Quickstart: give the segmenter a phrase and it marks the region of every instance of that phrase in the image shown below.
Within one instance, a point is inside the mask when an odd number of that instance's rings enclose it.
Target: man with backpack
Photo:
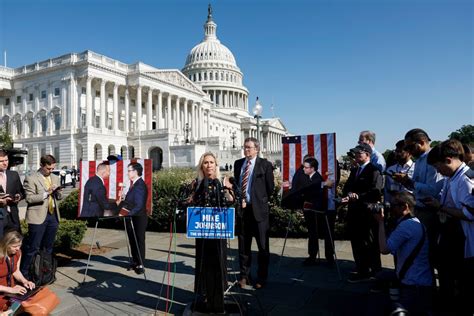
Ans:
[[[383,254],[393,254],[396,259],[396,276],[400,289],[400,303],[409,313],[409,315],[422,315],[429,314],[432,309],[433,279],[429,260],[428,241],[425,226],[413,214],[416,202],[412,194],[408,192],[401,192],[393,194],[390,210],[391,215],[396,221],[396,226],[387,239],[385,232],[384,215],[383,209],[373,215],[379,225],[379,230],[378,235],[380,252]]]

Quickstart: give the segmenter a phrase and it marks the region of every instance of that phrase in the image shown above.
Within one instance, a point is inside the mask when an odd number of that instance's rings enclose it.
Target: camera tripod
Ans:
[[[305,211],[311,211],[315,213],[315,215],[320,214],[324,215],[326,226],[327,231],[333,251],[334,259],[339,279],[340,280],[342,280],[342,278],[339,267],[338,262],[334,241],[330,228],[328,217],[326,212],[324,211],[319,211],[311,209],[305,209]],[[281,262],[283,257],[290,228],[291,228],[292,224],[292,218],[290,215],[287,228],[285,236],[284,244],[282,250],[276,273],[276,275],[278,275],[280,270]],[[318,227],[317,218],[317,216],[315,216],[316,223],[316,227]],[[317,254],[318,255],[318,259],[320,259],[320,249]],[[319,243],[319,238],[318,241]]]

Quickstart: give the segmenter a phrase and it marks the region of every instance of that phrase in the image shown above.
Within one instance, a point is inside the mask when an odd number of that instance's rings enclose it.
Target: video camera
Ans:
[[[388,202],[380,203],[382,202],[377,202],[375,203],[366,203],[367,208],[373,213],[375,214],[379,214],[380,213],[382,209],[386,209],[386,210],[390,208],[390,203]]]
[[[346,153],[349,158],[354,159],[355,159],[355,151],[352,149],[351,149]]]
[[[15,148],[12,148],[8,149],[3,149],[7,154],[8,156],[9,164],[8,168],[14,167],[20,165],[24,163],[24,156],[28,154],[28,151],[26,150]]]

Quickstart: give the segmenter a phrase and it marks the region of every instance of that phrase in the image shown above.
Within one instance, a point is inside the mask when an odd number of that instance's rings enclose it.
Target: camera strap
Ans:
[[[420,240],[416,246],[407,258],[403,264],[403,265],[398,274],[398,278],[400,282],[402,281],[406,274],[408,270],[412,265],[414,261],[414,260],[419,253],[420,252],[425,240],[425,229],[424,225],[420,222],[420,224],[422,228],[422,235]],[[401,220],[403,221],[414,217],[410,216],[412,215],[407,215]]]

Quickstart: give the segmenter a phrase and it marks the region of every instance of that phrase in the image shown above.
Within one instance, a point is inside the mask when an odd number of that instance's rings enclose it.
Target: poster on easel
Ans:
[[[133,160],[103,161],[82,161],[80,166],[78,218],[92,218],[115,217],[121,215],[133,215],[133,211],[138,207],[135,203],[140,203],[140,199],[146,200],[145,204],[146,212],[151,217],[152,209],[152,186],[153,172],[151,159],[131,159]],[[135,163],[141,165],[134,169],[130,164]],[[126,214],[131,211],[132,213]]]

